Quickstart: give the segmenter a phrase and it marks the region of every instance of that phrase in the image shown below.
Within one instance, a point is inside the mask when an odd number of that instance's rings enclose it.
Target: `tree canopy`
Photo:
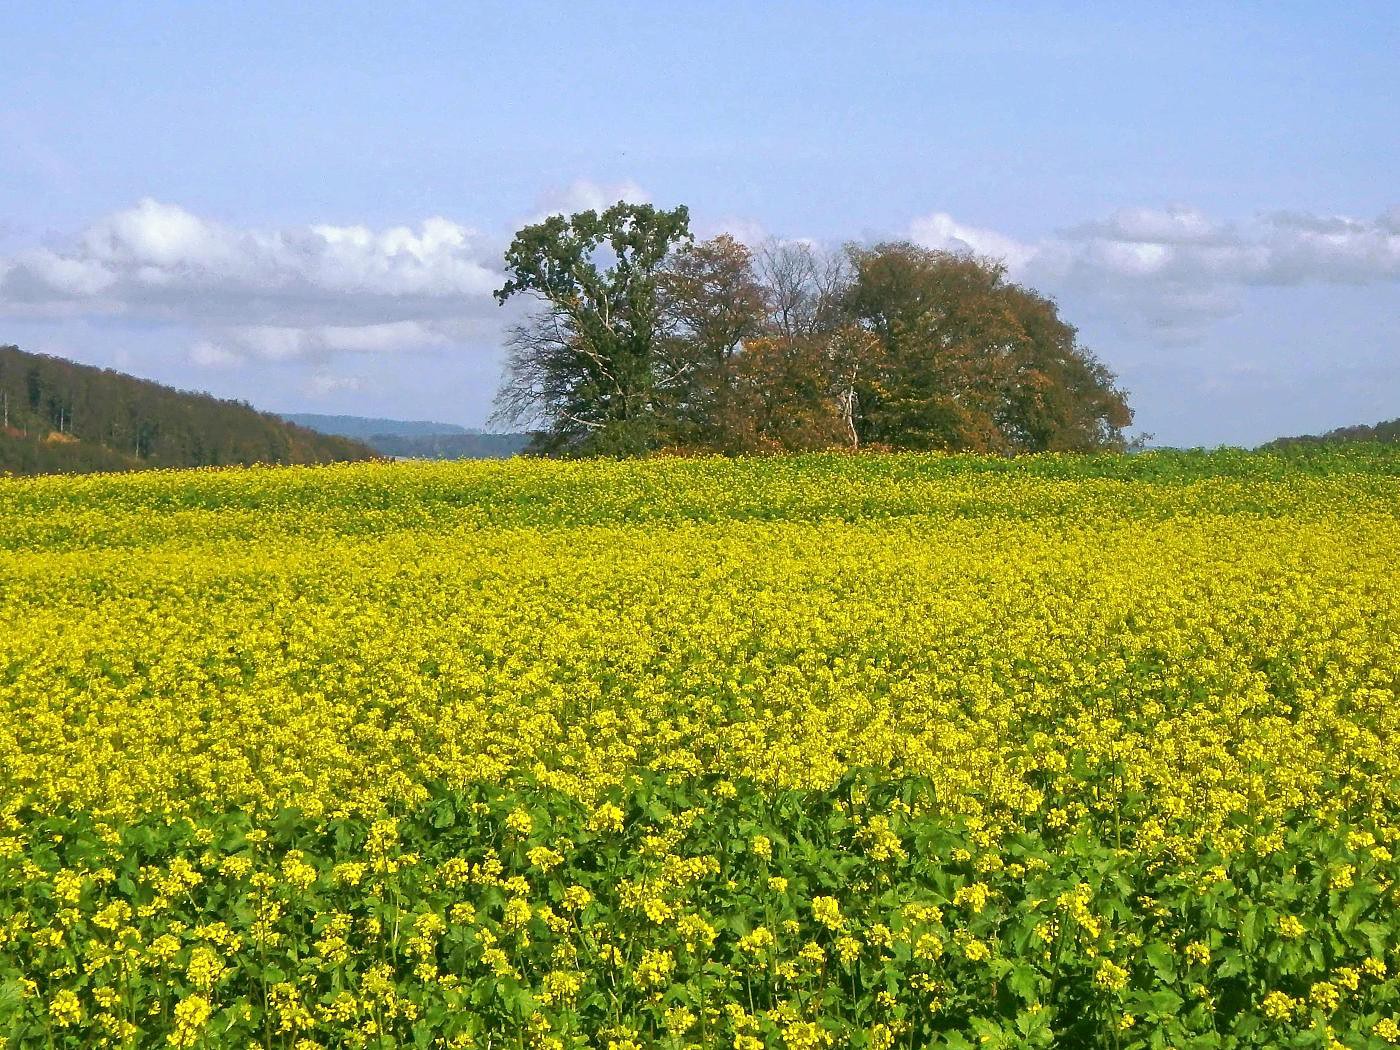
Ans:
[[[661,211],[650,206],[620,202],[600,213],[590,210],[567,217],[555,215],[519,231],[504,256],[508,279],[495,296],[501,303],[523,292],[539,298],[543,308],[511,332],[508,380],[498,399],[498,419],[542,423],[534,447],[547,452],[634,454],[656,447],[664,418],[657,405],[657,394],[680,377],[665,372],[660,348],[661,322],[657,285],[658,270],[677,245],[690,239],[687,208]]]
[[[993,452],[1076,451],[1123,447],[1132,412],[1112,373],[1084,346],[1051,299],[1009,280],[998,261],[895,242],[823,252],[803,242],[769,242],[755,251],[726,235],[696,243],[689,231],[687,210],[620,203],[604,211],[552,217],[520,230],[506,254],[507,283],[496,294],[501,303],[522,292],[539,299],[540,308],[512,331],[505,381],[497,400],[498,420],[536,425],[531,451],[571,455],[631,455],[666,449],[731,453],[847,448],[970,450]]]

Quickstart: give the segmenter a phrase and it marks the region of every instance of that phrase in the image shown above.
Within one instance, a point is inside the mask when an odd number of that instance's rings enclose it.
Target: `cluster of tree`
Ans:
[[[176,390],[153,382],[44,355],[26,353],[13,346],[0,346],[0,473],[22,474],[263,463],[316,463],[374,458],[373,450],[352,440],[320,434],[257,411],[245,404]]]
[[[496,421],[532,427],[531,452],[565,455],[632,455],[671,448],[732,453],[847,447],[1005,452],[1121,448],[1132,414],[1113,374],[1084,347],[1051,300],[1007,280],[1004,266],[992,260],[892,242],[827,254],[806,243],[772,242],[755,251],[725,235],[698,244],[689,233],[687,210],[620,203],[603,211],[553,216],[519,231],[504,257],[508,280],[496,294],[501,303],[520,293],[535,297],[540,308],[512,331]]]
[[[1265,449],[1278,449],[1304,445],[1337,444],[1352,442],[1400,443],[1400,417],[1370,425],[1357,425],[1337,428],[1318,435],[1303,435],[1279,438],[1264,445]]]

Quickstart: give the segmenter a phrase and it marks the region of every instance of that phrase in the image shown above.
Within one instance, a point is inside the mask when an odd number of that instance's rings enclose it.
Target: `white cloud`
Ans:
[[[1165,209],[1137,208],[1120,209],[1106,220],[1087,223],[1067,231],[1066,236],[1075,239],[1104,239],[1118,242],[1164,244],[1218,243],[1229,238],[1229,231],[1197,209],[1177,205]]]
[[[231,368],[247,362],[323,361],[340,353],[397,353],[466,342],[498,346],[504,314],[491,295],[504,281],[499,261],[509,235],[483,233],[448,218],[432,217],[413,225],[377,229],[362,225],[312,224],[278,228],[240,227],[199,215],[177,205],[148,198],[97,221],[60,247],[31,247],[0,258],[0,316],[26,321],[119,315],[136,321],[192,329],[189,360],[206,368]],[[544,197],[541,206],[556,212],[606,207],[620,199],[643,203],[649,196],[635,182],[608,184],[580,181]]]
[[[337,393],[358,391],[364,389],[368,383],[363,376],[353,375],[335,375],[325,372],[316,372],[303,385],[304,393],[314,398],[325,398]]]
[[[924,246],[945,251],[970,252],[1002,260],[1013,270],[1021,267],[1037,253],[1035,247],[991,230],[960,224],[948,213],[938,212],[913,220],[909,231],[911,239]]]
[[[1080,298],[1096,299],[1113,312],[1178,335],[1234,312],[1244,289],[1251,286],[1291,286],[1309,284],[1360,284],[1400,281],[1400,207],[1374,220],[1293,213],[1268,214],[1240,224],[1217,221],[1195,208],[1176,206],[1163,209],[1139,208],[1122,209],[1103,220],[1082,224],[1040,241],[1025,242],[995,231],[961,224],[945,213],[935,213],[911,222],[908,235],[917,243],[937,249],[973,252],[1004,260],[1013,277],[1053,292],[1070,292]]]
[[[308,359],[325,359],[338,353],[394,353],[445,345],[451,341],[450,326],[434,322],[401,321],[359,326],[316,325],[303,327],[270,325],[236,326],[222,330],[196,345],[191,358],[198,363],[216,366],[250,360],[275,362]]]
[[[642,187],[630,180],[614,183],[598,183],[587,180],[578,180],[567,187],[547,193],[540,198],[535,222],[553,214],[570,214],[586,210],[600,211],[620,201],[636,204],[651,203],[651,197]]]
[[[40,302],[96,297],[112,286],[116,278],[111,269],[98,260],[87,257],[65,257],[43,249],[35,249],[20,253],[9,261],[4,271],[2,288],[19,303],[29,299]]]
[[[212,368],[227,368],[236,366],[244,362],[245,358],[236,352],[210,340],[198,340],[190,350],[189,357],[192,362],[203,367]]]
[[[773,237],[770,233],[760,222],[731,216],[714,220],[702,219],[698,221],[693,220],[691,226],[697,240],[707,240],[722,235],[728,235],[736,241],[752,249],[760,246]]]
[[[352,293],[372,311],[389,309],[382,300],[402,299],[414,302],[439,299],[488,298],[499,276],[494,267],[497,246],[469,228],[439,217],[424,221],[417,230],[402,226],[378,232],[366,228],[322,225],[273,230],[238,229],[202,219],[178,207],[147,199],[90,227],[66,251],[40,247],[10,257],[0,288],[0,309],[12,313],[37,305],[71,304],[77,312],[110,301],[130,308],[173,309],[183,297],[182,312],[198,317],[202,310],[222,311],[228,302],[260,301],[273,310],[278,303],[335,303]]]
[[[322,224],[276,229],[239,228],[193,214],[178,206],[147,199],[130,208],[99,220],[62,248],[31,248],[0,260],[0,317],[41,318],[120,314],[139,320],[190,326],[204,335],[189,350],[196,364],[219,368],[249,359],[271,361],[323,356],[342,351],[372,353],[441,345],[451,336],[499,324],[491,292],[503,280],[496,267],[502,242],[446,218],[432,217],[416,225],[380,229]]]
[[[189,360],[210,369],[307,360],[319,367],[338,355],[398,354],[468,344],[494,351],[506,316],[490,293],[504,281],[498,264],[508,233],[485,233],[442,216],[403,226],[312,224],[274,228],[243,227],[205,217],[173,204],[147,199],[96,222],[61,246],[21,247],[0,257],[0,318],[41,323],[114,316],[187,333]],[[1004,260],[1014,278],[1075,302],[1075,312],[1097,310],[1174,340],[1193,339],[1205,326],[1236,311],[1247,287],[1400,282],[1400,206],[1374,219],[1287,212],[1264,214],[1243,222],[1222,221],[1192,207],[1127,208],[1040,239],[1024,239],[936,212],[914,220],[906,233],[919,244],[947,250],[970,251]],[[558,213],[650,198],[637,184],[579,181],[542,199],[539,206]],[[694,223],[701,237],[727,232],[752,245],[768,239],[763,227],[751,221],[700,217]]]

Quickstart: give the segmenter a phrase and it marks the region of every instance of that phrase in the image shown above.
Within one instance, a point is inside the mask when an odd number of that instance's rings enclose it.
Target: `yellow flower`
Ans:
[[[567,971],[553,970],[546,974],[541,983],[540,999],[547,1005],[571,1002],[584,983],[584,975],[576,971]]]
[[[560,853],[545,846],[537,846],[527,851],[527,859],[532,866],[544,872],[548,872],[563,862],[564,858]]]
[[[188,1047],[194,1045],[201,1035],[212,1013],[211,1005],[204,997],[196,995],[180,1000],[174,1007],[175,1030],[168,1037],[169,1045],[177,1047]]]
[[[1313,1005],[1325,1012],[1331,1012],[1336,1010],[1340,1003],[1340,994],[1332,983],[1324,981],[1312,984],[1309,994],[1309,998]]]
[[[314,866],[306,862],[304,853],[299,850],[290,850],[286,855],[281,866],[283,876],[291,886],[299,890],[305,890],[315,883],[318,877],[318,871]]]
[[[775,944],[775,937],[765,926],[758,926],[740,938],[737,946],[742,953],[753,955],[760,955]]]
[[[163,934],[150,943],[149,951],[152,956],[163,962],[168,962],[180,951],[180,941],[175,937],[168,934]]]
[[[664,1012],[663,1019],[664,1026],[669,1034],[678,1038],[688,1031],[695,1025],[697,1018],[692,1012],[684,1007],[677,1006],[669,1008]]]
[[[527,837],[531,834],[534,824],[533,819],[527,811],[517,806],[508,814],[505,823],[508,830],[521,837]]]
[[[832,1040],[831,1035],[815,1022],[794,1020],[785,1025],[782,1030],[783,1041],[786,1050],[818,1050],[831,1044]]]
[[[962,949],[964,956],[968,961],[976,963],[987,960],[990,956],[990,950],[986,943],[978,939],[968,939],[962,943]]]
[[[373,822],[368,833],[366,845],[366,850],[372,857],[383,858],[397,845],[399,836],[397,821],[385,818]]]
[[[509,898],[505,904],[502,925],[508,929],[517,929],[528,924],[534,914],[528,900],[519,897]]]
[[[839,960],[845,965],[850,966],[860,957],[862,950],[861,942],[852,936],[841,936],[836,940],[835,947]]]
[[[563,907],[569,911],[579,911],[588,906],[593,898],[591,892],[583,886],[571,885],[565,891],[563,899]]]
[[[83,1014],[82,1006],[76,994],[68,989],[62,989],[56,993],[49,1003],[48,1012],[50,1020],[55,1027],[63,1028],[72,1027],[81,1021]]]
[[[979,913],[985,908],[989,895],[989,890],[986,885],[979,883],[974,883],[959,888],[955,892],[953,900],[955,905],[966,906],[974,913]]]
[[[590,830],[596,832],[617,832],[623,828],[624,814],[620,808],[608,801],[598,806],[591,815],[587,825]]]
[[[844,927],[845,921],[841,914],[839,903],[835,898],[828,896],[817,896],[812,899],[812,911],[814,919],[821,925],[833,931],[838,931]]]
[[[646,949],[634,972],[634,979],[639,986],[645,988],[652,987],[657,988],[666,986],[675,967],[675,961],[671,954],[663,950],[653,949]]]
[[[681,916],[677,923],[677,931],[684,943],[686,951],[693,953],[713,946],[717,937],[717,933],[714,927],[697,914],[688,913]]]
[[[192,986],[203,992],[208,992],[225,972],[226,968],[218,952],[206,946],[200,945],[191,950],[189,962],[186,971],[186,976]]]
[[[914,946],[914,958],[923,961],[934,961],[942,957],[945,951],[945,945],[943,939],[936,934],[931,932],[920,934]],[[979,961],[987,956],[980,954],[980,949],[972,949],[972,953],[980,957],[975,959],[970,955],[967,956],[972,961]],[[964,948],[964,954],[967,955],[968,949],[972,943],[982,944],[979,942],[970,942]]]
[[[1094,981],[1097,986],[1106,990],[1114,992],[1120,991],[1127,985],[1128,971],[1109,960],[1105,959],[1101,961],[1095,975]]]

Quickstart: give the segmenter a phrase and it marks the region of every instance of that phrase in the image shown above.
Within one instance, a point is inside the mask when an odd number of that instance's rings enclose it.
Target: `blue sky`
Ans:
[[[482,424],[499,375],[501,329],[511,315],[490,302],[500,251],[514,229],[546,212],[630,197],[690,205],[696,230],[841,242],[899,237],[1002,256],[1016,278],[1049,292],[1132,393],[1140,426],[1168,444],[1252,443],[1284,434],[1400,415],[1400,5],[1382,4],[575,4],[361,5],[10,4],[0,14],[10,64],[0,96],[0,340],[285,410],[349,412]]]

